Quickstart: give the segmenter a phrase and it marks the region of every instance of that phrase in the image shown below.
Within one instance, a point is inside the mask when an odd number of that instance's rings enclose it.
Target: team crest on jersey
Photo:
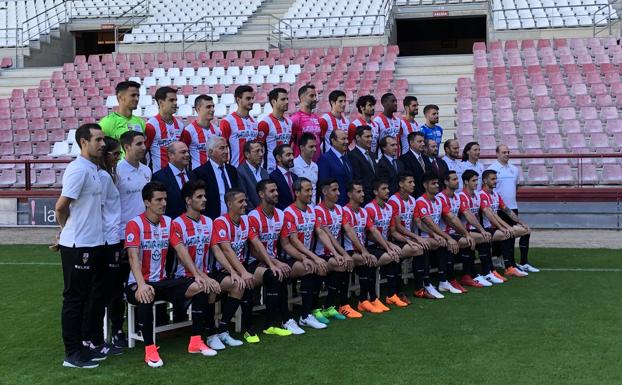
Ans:
[[[425,208],[421,208],[421,211],[423,215],[427,215],[427,209]]]
[[[83,264],[86,264],[87,263],[89,258],[89,254],[87,253],[83,253],[82,258]]]
[[[134,234],[131,233],[127,235],[126,240],[126,241],[131,243],[132,242],[134,241]]]
[[[219,236],[221,237],[225,237],[226,235],[226,231],[224,229],[220,229],[222,230],[219,230]]]
[[[159,261],[161,258],[161,251],[158,249],[157,249],[152,252],[152,260],[157,261]]]
[[[262,131],[260,131],[257,133],[257,137],[261,139],[262,137],[263,139],[264,133],[263,131]]]

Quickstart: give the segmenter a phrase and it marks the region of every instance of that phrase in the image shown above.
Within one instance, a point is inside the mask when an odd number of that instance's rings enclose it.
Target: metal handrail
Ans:
[[[4,47],[8,46],[8,39],[10,38],[10,34],[8,32],[12,31],[14,32],[15,40],[15,62],[14,64],[17,68],[17,63],[19,55],[19,50],[22,46],[22,42],[19,40],[21,36],[21,32],[22,28],[17,26],[13,28],[0,28],[0,31],[7,31],[6,35],[5,36],[5,42]]]
[[[205,52],[208,52],[208,40],[213,43],[214,39],[214,27],[211,21],[205,20],[201,18],[186,26],[182,31],[182,52],[185,53],[187,49],[201,41],[196,39],[189,43],[192,38],[197,36],[201,33],[206,33],[204,42],[205,44]],[[200,24],[204,24],[205,28],[204,30],[194,31],[188,31],[191,33],[187,36],[187,30],[192,27]],[[208,37],[207,30],[209,33],[209,40]]]
[[[612,7],[610,3],[601,7],[594,13],[593,18],[593,37],[595,37],[603,31],[607,29],[610,37],[612,34]],[[606,9],[607,9],[608,13],[607,15],[599,20],[596,20],[597,16],[599,12]],[[597,32],[598,23],[601,23],[602,21],[606,21],[607,25],[606,27]],[[618,19],[620,16],[618,14]]]
[[[115,25],[114,32],[115,52],[118,52],[119,48],[119,30],[128,31],[132,29],[138,25],[148,17],[149,17],[149,11],[150,9],[149,0],[143,0],[136,4],[127,11],[122,14],[119,19],[128,18],[123,24],[119,25]],[[142,7],[144,13],[138,13],[134,12],[140,7]],[[138,19],[138,21],[134,20]]]
[[[35,29],[45,31],[42,33],[49,33],[54,28],[58,27],[60,24],[68,21],[68,14],[65,0],[63,2],[46,9],[38,14],[22,22],[22,33],[21,40],[22,44],[26,41],[31,40],[30,32]],[[56,12],[57,22],[53,24],[50,24],[50,19],[49,14],[52,10],[60,9],[60,12]],[[33,20],[37,21],[32,27],[28,27],[28,24]],[[44,16],[42,21],[39,21],[40,16]],[[39,28],[43,25],[43,29]],[[42,34],[40,31],[39,36]],[[64,17],[60,16],[64,14]]]

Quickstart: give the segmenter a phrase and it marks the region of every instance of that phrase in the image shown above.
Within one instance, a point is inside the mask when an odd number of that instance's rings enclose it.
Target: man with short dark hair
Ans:
[[[355,133],[355,146],[352,150],[348,152],[348,157],[352,166],[352,171],[353,179],[362,181],[364,188],[365,195],[364,204],[366,204],[372,200],[372,183],[377,175],[377,166],[374,157],[371,152],[372,130],[370,126],[363,125],[356,128]]]
[[[189,149],[191,158],[191,165],[190,169],[192,170],[204,164],[208,161],[207,151],[205,145],[210,136],[220,136],[221,132],[214,119],[214,102],[211,96],[202,94],[197,97],[194,102],[194,108],[197,114],[197,119],[184,128],[188,133],[190,137]]]
[[[310,180],[313,186],[312,204],[317,203],[316,196],[316,187],[318,180],[318,165],[313,161],[313,157],[319,144],[316,139],[315,135],[307,132],[301,135],[298,144],[298,148],[300,153],[294,160],[293,173],[300,177],[304,177]]]
[[[401,118],[401,128],[400,132],[401,148],[406,149],[409,147],[408,142],[408,135],[413,132],[420,131],[419,124],[415,121],[415,117],[418,113],[419,104],[417,98],[409,95],[403,99],[404,114]]]
[[[276,168],[276,162],[273,155],[274,148],[282,144],[290,144],[292,133],[292,120],[288,118],[284,115],[288,107],[288,94],[286,90],[282,88],[275,88],[268,93],[268,99],[272,108],[272,112],[263,118],[258,124],[258,131],[262,134],[266,144],[267,160],[267,164],[266,169],[270,172]]]
[[[145,129],[146,139],[145,143],[150,155],[150,165],[154,173],[168,166],[168,145],[175,141],[182,141],[189,147],[191,140],[190,135],[185,131],[182,120],[173,115],[178,110],[177,101],[177,90],[170,87],[161,87],[156,91],[155,98],[159,111],[156,116],[149,118]]]
[[[402,162],[398,157],[398,149],[399,147],[396,139],[388,136],[386,136],[380,139],[380,143],[381,155],[378,160],[377,165],[377,178],[388,180],[390,193],[392,195],[398,191],[398,175],[405,170],[404,164]]]
[[[240,182],[240,187],[246,194],[248,200],[249,200],[247,209],[250,211],[259,204],[259,198],[255,189],[259,181],[269,178],[269,174],[261,165],[264,158],[264,144],[258,141],[250,141],[245,143],[243,151],[245,160],[237,169]]]
[[[231,153],[230,164],[236,168],[244,161],[243,147],[245,142],[252,141],[257,139],[263,142],[265,141],[265,137],[260,137],[256,121],[249,115],[254,102],[255,92],[251,86],[246,85],[242,85],[235,88],[234,95],[237,106],[237,110],[225,116],[220,123],[220,128],[223,138],[228,141]]]
[[[347,133],[350,123],[344,113],[346,105],[346,94],[341,90],[334,90],[329,93],[328,97],[330,106],[330,111],[324,114],[319,121],[321,129],[324,134],[323,140],[324,146],[324,151],[325,153],[330,142],[330,134],[335,130],[341,130]]]
[[[176,218],[184,212],[186,207],[185,201],[182,197],[181,192],[183,186],[187,181],[196,179],[196,176],[188,168],[190,161],[190,154],[187,145],[180,141],[173,141],[167,147],[168,165],[153,174],[152,180],[161,182],[167,186],[167,202],[165,214],[171,218]]]
[[[426,139],[434,139],[439,147],[442,140],[443,132],[443,128],[438,124],[439,120],[439,106],[432,104],[430,104],[425,106],[423,111],[425,119],[425,123],[421,125],[420,129],[424,134]]]
[[[140,92],[140,84],[133,81],[122,81],[116,85],[115,92],[118,103],[118,106],[115,111],[102,118],[99,123],[105,135],[113,138],[119,140],[122,134],[128,131],[136,131],[144,133],[145,129],[145,121],[141,118],[132,114],[138,107]]]
[[[288,144],[283,144],[276,147],[274,151],[274,156],[277,166],[275,170],[270,173],[270,178],[278,185],[278,202],[276,207],[284,211],[295,199],[295,196],[293,186],[298,177],[292,170],[294,162],[293,148]]]
[[[445,180],[441,181],[447,173],[449,169],[446,162],[442,158],[438,157],[438,145],[434,139],[425,139],[424,153],[428,158],[431,165],[431,171],[435,172],[439,178],[439,184],[441,189],[445,189],[444,181]],[[460,177],[460,175],[457,176]]]
[[[376,121],[374,121],[376,99],[371,95],[363,95],[358,98],[356,102],[356,107],[361,116],[350,123],[348,134],[348,140],[351,144],[355,138],[355,132],[356,128],[363,125],[370,126],[372,130],[372,136],[371,151],[375,159],[378,152],[379,131],[379,127]]]
[[[302,86],[298,91],[298,95],[300,102],[300,110],[295,113],[291,116],[292,124],[292,141],[294,148],[294,154],[297,155],[301,152],[298,147],[298,141],[303,133],[308,132],[315,136],[317,142],[316,151],[312,159],[316,163],[320,157],[321,151],[320,147],[323,141],[324,133],[320,126],[319,117],[312,111],[316,108],[317,102],[317,92],[315,86],[307,84]]]
[[[340,196],[337,204],[344,205],[347,201],[346,186],[352,180],[353,172],[352,166],[347,155],[348,144],[347,139],[347,133],[341,130],[335,130],[330,134],[331,145],[329,150],[322,154],[318,162],[318,178],[320,181],[334,178],[338,181],[340,188]]]
[[[416,131],[408,135],[409,147],[409,151],[403,154],[400,158],[406,169],[414,176],[415,186],[414,197],[416,198],[420,196],[424,193],[423,182],[422,180],[424,173],[431,170],[431,165],[428,158],[424,153],[424,135],[420,132]]]
[[[96,124],[90,123],[80,126],[76,131],[75,141],[80,148],[80,155],[66,167],[63,177],[63,187],[55,208],[55,214],[61,229],[58,242],[60,249],[64,285],[61,323],[63,340],[65,347],[64,367],[81,368],[94,368],[98,366],[97,362],[106,359],[106,351],[103,346],[88,348],[83,346],[82,341],[89,331],[103,327],[103,319],[106,302],[105,281],[106,260],[103,248],[104,244],[104,235],[102,209],[102,183],[98,173],[98,164],[105,150],[104,134],[100,126]],[[93,320],[98,323],[91,326],[87,320]]]
[[[401,147],[399,141],[401,123],[400,118],[394,116],[394,114],[397,110],[397,100],[394,94],[390,93],[387,93],[381,96],[381,103],[384,111],[377,115],[374,119],[379,128],[379,137],[390,136],[394,138],[398,141],[398,146]],[[399,154],[403,153],[404,149],[401,151],[397,150]]]

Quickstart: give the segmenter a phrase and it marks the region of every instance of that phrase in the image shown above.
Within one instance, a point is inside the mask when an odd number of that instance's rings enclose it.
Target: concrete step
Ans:
[[[396,77],[404,78],[408,79],[410,85],[411,84],[433,85],[435,84],[452,84],[455,86],[457,79],[462,75],[451,75],[447,74],[442,76],[436,75],[412,75],[410,76],[396,75]]]
[[[404,76],[421,75],[455,75],[462,76],[466,73],[472,73],[473,69],[473,65],[446,65],[434,66],[432,63],[429,67],[417,66],[400,66],[396,68],[396,76],[400,77]]]
[[[402,56],[397,58],[397,66],[422,66],[426,67],[435,66],[458,65],[467,65],[472,64],[473,60],[472,55],[469,54],[465,55],[437,55],[415,56]]]

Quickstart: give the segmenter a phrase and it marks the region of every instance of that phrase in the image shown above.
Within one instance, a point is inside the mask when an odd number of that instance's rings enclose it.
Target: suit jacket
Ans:
[[[347,193],[347,184],[352,181],[352,166],[347,155],[343,158],[347,164],[347,168],[331,149],[321,155],[317,163],[318,165],[318,185],[327,179],[333,178],[338,181],[340,189],[340,196],[337,203],[343,206],[348,202]],[[318,190],[318,195],[322,192]]]
[[[237,169],[238,176],[241,190],[245,191],[248,201],[247,212],[249,212],[258,206],[260,200],[256,191],[257,180],[254,175],[247,162],[243,162]],[[265,169],[261,168],[260,167],[260,175],[262,180],[271,178],[269,174]]]
[[[424,191],[422,178],[425,171],[423,170],[419,162],[413,152],[409,150],[409,151],[404,154],[400,157],[401,160],[404,165],[405,169],[413,173],[415,181],[415,186],[414,197],[416,198],[422,195],[426,191]],[[422,154],[422,158],[426,167],[426,171],[431,171],[432,167],[427,156]]]
[[[358,180],[362,182],[365,195],[364,198],[364,204],[366,204],[373,199],[373,190],[372,186],[377,174],[377,166],[370,151],[370,156],[372,160],[373,167],[358,147],[356,147],[347,154],[352,167],[353,180]]]
[[[165,215],[174,219],[184,213],[186,208],[185,202],[181,195],[181,189],[180,189],[175,176],[169,165],[153,174],[152,180],[161,182],[165,184],[167,188],[167,203],[165,213]],[[186,172],[187,180],[195,180],[197,176],[192,172]]]
[[[218,187],[216,172],[219,170],[214,170],[210,161],[209,160],[204,164],[194,169],[193,171],[196,177],[204,181],[207,186],[206,196],[207,201],[206,210],[202,213],[213,220],[220,216],[221,211],[220,202],[220,193]],[[239,181],[237,171],[234,167],[229,164],[225,164],[225,170],[231,183],[231,188],[239,188]],[[226,211],[225,207],[222,211]]]
[[[397,171],[390,161],[383,155],[377,163],[377,177],[380,178],[385,179],[389,181],[389,189],[391,195],[395,194],[399,189],[398,180],[398,175],[405,170],[404,164],[400,159],[396,159]]]
[[[277,168],[271,172],[269,176],[277,185],[278,197],[278,203],[276,207],[283,210],[293,203],[295,198],[292,193],[285,177],[281,171]],[[299,178],[295,173],[291,172],[292,184]]]
[[[449,168],[447,164],[442,158],[438,157],[435,157],[438,168],[438,171],[434,166],[431,159],[430,162],[431,166],[431,170],[435,172],[438,175],[439,179],[439,189],[442,190],[445,188],[444,181],[444,179],[446,175],[449,170]]]

